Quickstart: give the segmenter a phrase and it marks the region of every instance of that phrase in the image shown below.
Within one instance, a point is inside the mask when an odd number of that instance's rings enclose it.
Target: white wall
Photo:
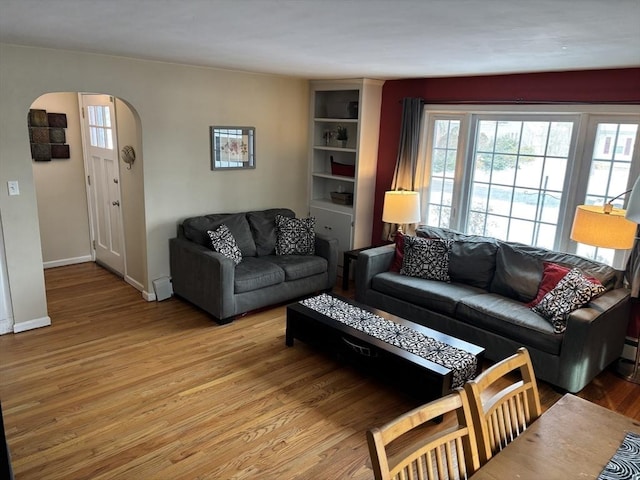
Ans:
[[[25,121],[28,110],[35,99],[48,92],[96,92],[114,95],[131,105],[139,115],[142,134],[146,249],[146,269],[145,290],[152,292],[151,280],[169,274],[168,239],[175,235],[176,222],[184,217],[203,213],[287,206],[304,216],[307,209],[306,155],[308,98],[307,80],[235,72],[64,51],[0,44],[0,206],[14,319],[18,331],[20,322],[29,325],[46,324],[47,316],[36,200],[28,139],[25,133]],[[211,172],[208,131],[210,125],[256,126],[256,169],[247,171]],[[7,180],[20,181],[21,195],[9,197],[6,185]]]
[[[136,154],[136,160],[129,170],[126,165],[120,158],[120,176],[121,198],[125,242],[126,280],[140,290],[144,290],[147,278],[146,265],[146,246],[144,200],[144,183],[143,172],[144,158],[142,146],[142,134],[139,119],[127,104],[119,99],[115,100],[116,121],[118,132],[118,146],[120,151],[126,144],[132,146]]]
[[[70,159],[53,159],[47,162],[32,161],[34,183],[36,192],[43,262],[45,267],[57,266],[91,260],[89,221],[85,186],[83,156],[77,93],[48,93],[36,99],[31,108],[45,110],[49,113],[63,113],[67,115],[66,141],[70,150]]]

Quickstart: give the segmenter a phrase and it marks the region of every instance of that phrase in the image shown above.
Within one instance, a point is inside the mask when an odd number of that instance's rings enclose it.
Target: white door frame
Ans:
[[[91,241],[90,249],[92,261],[97,261],[96,248],[96,232],[95,199],[93,193],[95,185],[91,177],[92,173],[92,169],[88,153],[89,149],[87,142],[89,132],[86,131],[84,105],[84,96],[95,95],[109,97],[110,101],[113,106],[113,115],[112,119],[113,129],[113,141],[114,151],[116,155],[116,163],[118,167],[118,178],[120,175],[120,164],[118,152],[116,115],[115,106],[115,98],[105,94],[97,94],[85,92],[78,92],[78,103],[80,112],[81,126],[81,132],[83,151],[83,159],[85,175],[85,189],[87,197],[87,203],[89,218],[89,225]],[[118,211],[118,217],[123,263],[121,272],[108,266],[101,262],[102,265],[126,279],[127,278],[126,265],[126,255],[124,225],[122,211],[124,207],[122,200],[120,179],[118,179],[117,187],[120,204]]]

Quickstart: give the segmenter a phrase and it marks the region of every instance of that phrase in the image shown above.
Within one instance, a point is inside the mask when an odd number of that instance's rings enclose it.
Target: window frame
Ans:
[[[453,182],[451,213],[449,228],[465,232],[469,209],[475,149],[475,135],[479,120],[550,121],[572,121],[574,125],[569,152],[554,244],[554,250],[576,253],[577,243],[569,238],[576,206],[585,201],[596,130],[598,123],[627,123],[640,124],[640,106],[632,105],[548,104],[512,105],[425,104],[423,111],[423,122],[420,155],[417,183],[422,194],[422,210],[423,224],[426,219],[430,193],[431,154],[434,142],[433,131],[436,120],[460,120],[455,172]],[[631,189],[634,181],[640,174],[640,130],[639,126],[630,167],[627,190]],[[616,251],[613,265],[623,265],[630,251]],[[628,200],[628,195],[624,199],[625,208]]]

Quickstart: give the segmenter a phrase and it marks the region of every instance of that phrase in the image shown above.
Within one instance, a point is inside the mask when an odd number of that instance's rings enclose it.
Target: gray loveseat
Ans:
[[[433,238],[453,239],[449,267],[450,283],[406,276],[389,270],[394,258],[395,245],[388,245],[363,251],[358,255],[356,275],[356,300],[484,347],[488,359],[496,361],[512,354],[523,345],[529,350],[537,377],[567,391],[578,392],[622,353],[629,316],[629,291],[622,287],[622,273],[606,265],[577,256],[514,243],[500,241],[487,237],[469,236],[446,229],[420,227],[416,235]],[[556,334],[550,322],[531,310],[526,304],[537,296],[545,262],[579,268],[586,274],[600,280],[608,290],[568,316],[566,330]]]
[[[337,240],[315,233],[315,255],[275,255],[276,235],[275,218],[277,214],[291,218],[296,217],[292,210],[282,208],[229,214],[214,214],[187,218],[178,227],[177,237],[170,239],[170,266],[174,293],[210,313],[218,323],[230,323],[237,315],[256,309],[290,300],[317,292],[331,290],[337,279]],[[242,261],[236,265],[233,260],[211,249],[211,239],[207,232],[214,230],[223,224],[227,226],[242,253]]]

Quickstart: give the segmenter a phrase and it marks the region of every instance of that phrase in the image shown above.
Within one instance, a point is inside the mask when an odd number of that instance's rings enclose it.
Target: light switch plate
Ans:
[[[19,185],[18,181],[8,181],[7,183],[8,187],[8,191],[10,196],[18,195],[20,194],[19,189]]]

